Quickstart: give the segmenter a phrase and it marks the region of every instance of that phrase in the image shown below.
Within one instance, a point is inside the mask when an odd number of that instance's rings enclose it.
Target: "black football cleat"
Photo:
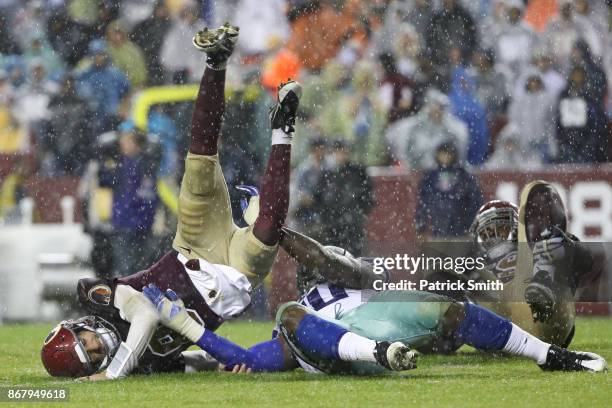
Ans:
[[[221,70],[225,69],[227,62],[233,51],[239,35],[239,27],[233,26],[226,22],[224,25],[216,29],[209,29],[206,27],[202,30],[198,31],[193,38],[193,45],[199,50],[207,54],[207,65],[211,68],[217,70]]]
[[[553,345],[551,345],[547,355],[546,362],[539,367],[545,371],[577,371],[602,372],[607,369],[607,364],[604,358],[594,353],[577,351],[572,351]]]
[[[395,342],[381,341],[376,343],[374,355],[379,365],[393,371],[401,371],[413,369],[417,368],[417,362],[418,352],[411,350],[406,344],[399,342]]]
[[[302,94],[302,86],[297,82],[290,79],[285,83],[281,83],[278,88],[278,101],[276,105],[270,109],[270,113],[269,115],[272,129],[281,129],[288,134],[294,132],[295,121],[297,109],[299,105],[299,100]]]

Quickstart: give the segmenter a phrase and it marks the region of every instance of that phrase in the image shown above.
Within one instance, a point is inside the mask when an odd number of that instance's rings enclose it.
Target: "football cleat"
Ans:
[[[294,128],[297,110],[302,92],[302,86],[297,82],[290,79],[285,83],[281,83],[278,88],[278,101],[276,105],[270,109],[270,113],[269,115],[272,129],[281,129],[288,134],[294,132]]]
[[[552,238],[558,236],[559,232],[565,233],[567,226],[567,216],[566,211],[560,196],[556,189],[549,183],[541,181],[532,182],[527,195],[524,207],[524,223],[526,239],[532,249],[536,242]]]
[[[417,361],[418,353],[403,343],[397,342],[380,341],[376,343],[374,355],[378,363],[388,369],[394,371],[400,371],[414,369],[417,367]]]
[[[542,370],[547,371],[578,371],[601,372],[605,371],[607,368],[607,364],[604,358],[594,353],[589,352],[573,351],[567,350],[554,345],[552,345],[548,351],[545,364],[539,365]]]
[[[198,31],[193,38],[193,45],[199,50],[207,54],[207,65],[213,69],[220,70],[225,69],[227,62],[233,51],[239,35],[239,27],[230,25],[229,23],[225,23],[224,25],[216,29],[209,29],[206,27],[202,30]]]

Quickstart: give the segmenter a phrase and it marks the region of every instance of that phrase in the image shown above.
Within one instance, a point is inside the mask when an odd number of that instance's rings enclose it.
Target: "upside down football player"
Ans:
[[[466,279],[485,280],[498,279],[505,283],[505,290],[497,293],[483,291],[448,294],[458,299],[469,299],[491,309],[516,323],[542,340],[564,347],[570,345],[575,329],[575,307],[574,298],[577,288],[586,287],[600,275],[606,262],[605,250],[601,244],[579,242],[578,238],[567,232],[567,215],[559,194],[552,184],[542,181],[535,181],[526,185],[521,194],[520,208],[510,202],[496,200],[485,203],[477,213],[472,228],[479,253],[487,260],[485,269],[464,274],[460,277]],[[434,272],[428,279],[436,280],[457,279],[455,274]]]
[[[365,259],[357,259],[339,248],[322,246],[318,242],[285,228],[281,244],[297,261],[317,270],[319,282],[307,292],[300,302],[290,302],[281,306],[277,314],[278,335],[269,341],[257,344],[246,350],[214,334],[187,314],[179,297],[171,290],[163,291],[151,284],[142,291],[154,305],[163,324],[185,336],[223,364],[230,367],[245,366],[254,371],[269,372],[289,370],[300,366],[309,371],[315,372],[359,374],[379,372],[383,369],[402,370],[416,368],[416,354],[413,350],[422,347],[431,348],[437,341],[449,339],[457,344],[467,344],[481,350],[498,350],[533,359],[544,371],[605,371],[606,361],[595,353],[573,352],[544,342],[509,321],[480,306],[467,302],[458,302],[441,295],[415,291],[382,291],[350,289],[343,287],[365,285],[382,276],[372,273],[372,265]]]
[[[188,354],[181,354],[191,343],[162,327],[158,330],[158,314],[141,292],[144,286],[153,283],[163,289],[171,287],[181,296],[192,314],[210,330],[215,330],[224,320],[240,314],[249,304],[252,286],[260,284],[272,267],[288,206],[291,143],[301,87],[292,80],[279,87],[277,105],[271,110],[272,146],[266,170],[262,180],[259,213],[252,226],[240,229],[233,223],[229,196],[217,155],[217,145],[224,109],[225,66],[238,39],[238,28],[227,24],[215,30],[204,29],[196,34],[193,41],[195,47],[206,53],[206,67],[195,103],[192,120],[191,140],[180,190],[178,224],[172,250],[147,270],[113,280],[83,279],[77,284],[80,301],[94,316],[60,323],[46,338],[41,353],[43,365],[52,376],[87,377],[92,380],[122,378],[137,368],[141,372],[183,370]]]

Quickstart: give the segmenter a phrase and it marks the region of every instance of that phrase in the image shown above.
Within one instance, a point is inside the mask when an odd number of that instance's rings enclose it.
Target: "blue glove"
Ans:
[[[151,283],[147,286],[143,287],[143,294],[152,302],[159,313],[163,313],[164,305],[168,306],[166,299],[170,300],[172,304],[169,308],[165,317],[172,320],[177,314],[181,312],[181,308],[183,308],[183,304],[176,293],[171,289],[167,289],[165,293],[160,290],[155,284]]]
[[[258,196],[259,194],[258,188],[254,186],[244,185],[238,185],[234,188],[247,193],[248,197],[244,197],[240,199],[240,204],[242,212],[246,211],[247,207],[248,207],[250,198],[254,196]]]
[[[163,293],[155,284],[151,283],[147,286],[143,287],[143,293],[148,300],[153,304],[158,314],[162,324],[183,335],[195,343],[201,337],[205,330],[203,326],[192,318],[188,313],[184,306],[183,302],[173,290],[168,289]]]

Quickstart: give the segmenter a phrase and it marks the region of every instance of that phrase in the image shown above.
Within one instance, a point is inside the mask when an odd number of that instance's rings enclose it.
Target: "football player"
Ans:
[[[565,347],[569,345],[574,335],[575,307],[574,298],[577,288],[585,287],[601,274],[606,260],[605,250],[601,244],[579,242],[577,237],[567,232],[567,215],[559,194],[551,184],[543,181],[534,181],[526,186],[521,194],[520,208],[510,202],[495,200],[484,204],[476,214],[472,227],[478,254],[486,259],[486,267],[482,270],[471,271],[461,275],[461,279],[490,280],[500,279],[505,286],[503,291],[492,292],[478,291],[448,294],[459,299],[469,299],[487,307],[515,322],[542,340]],[[436,272],[427,278],[437,280],[458,279],[458,274]]]
[[[436,343],[451,341],[458,345],[467,344],[482,350],[499,350],[533,359],[544,370],[583,371],[603,371],[606,366],[605,359],[593,353],[573,352],[544,342],[509,321],[482,307],[469,302],[459,302],[441,295],[415,291],[383,291],[348,289],[337,284],[346,284],[355,287],[375,279],[386,278],[373,273],[372,265],[365,259],[355,258],[340,248],[323,246],[317,242],[296,232],[285,229],[280,245],[300,263],[304,262],[308,268],[317,269],[318,283],[307,292],[300,302],[290,302],[282,306],[277,314],[278,335],[268,342],[260,343],[246,350],[214,334],[189,316],[177,295],[171,289],[164,293],[152,284],[142,290],[155,306],[163,324],[182,334],[228,367],[245,365],[254,371],[281,371],[301,366],[309,371],[333,373],[373,373],[382,369],[403,370],[416,367],[416,354],[412,349],[435,348]]]
[[[533,359],[544,371],[583,371],[600,372],[606,370],[606,361],[599,355],[588,352],[574,352],[543,342],[509,321],[480,306],[467,302],[457,302],[440,295],[416,291],[365,293],[326,284],[316,285],[301,302],[290,302],[282,305],[277,314],[277,326],[280,334],[270,340],[245,349],[209,331],[186,313],[183,303],[171,289],[163,292],[152,284],[143,291],[155,306],[163,324],[184,335],[224,365],[230,367],[247,367],[254,372],[273,372],[290,370],[300,366],[309,372],[320,372],[332,374],[373,374],[388,370],[400,371],[416,368],[417,353],[412,348],[426,347],[443,337],[448,337],[460,344],[468,344],[480,350],[496,350]]]
[[[289,81],[279,87],[277,105],[271,110],[272,146],[266,170],[262,179],[259,214],[250,227],[239,228],[233,223],[229,197],[217,154],[217,145],[224,109],[225,67],[238,39],[239,29],[228,24],[214,30],[204,29],[193,37],[193,46],[206,53],[206,68],[202,78],[192,117],[191,140],[180,190],[178,224],[172,250],[147,270],[113,280],[97,279],[81,279],[77,285],[80,301],[94,317],[62,322],[46,337],[41,354],[43,365],[52,376],[87,377],[92,380],[122,378],[138,367],[143,372],[185,369],[185,350],[191,342],[164,329],[158,330],[158,314],[140,290],[151,282],[163,289],[172,287],[183,299],[193,317],[210,330],[215,330],[225,320],[241,313],[249,304],[252,287],[261,283],[272,267],[288,206],[291,143],[301,88],[297,82]]]

